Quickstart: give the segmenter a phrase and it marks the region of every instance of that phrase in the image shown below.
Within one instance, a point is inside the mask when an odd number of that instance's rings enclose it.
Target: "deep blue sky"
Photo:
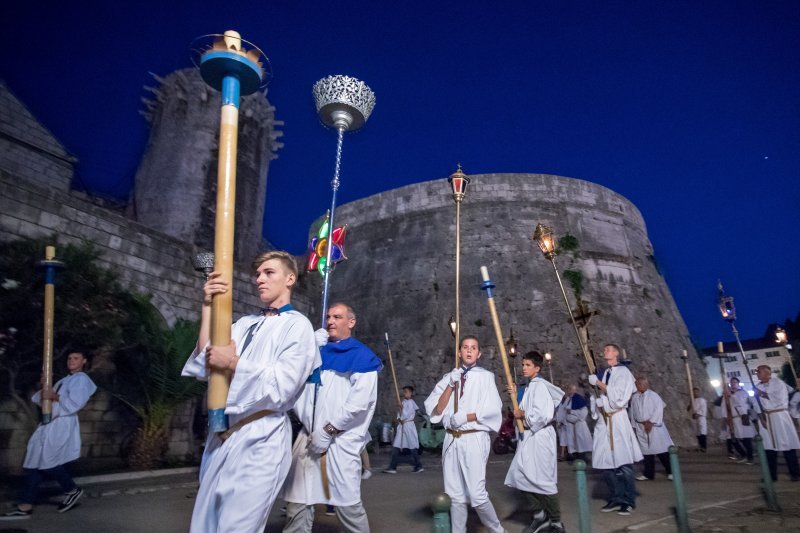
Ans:
[[[78,175],[84,184],[97,193],[126,198],[149,131],[139,112],[145,85],[155,84],[147,72],[163,75],[190,64],[188,46],[195,36],[235,29],[262,48],[271,59],[274,75],[268,97],[284,124],[284,146],[269,170],[265,236],[278,246],[302,253],[309,224],[328,207],[336,135],[318,124],[310,91],[315,81],[329,74],[347,74],[365,80],[377,94],[377,106],[365,129],[345,140],[340,199],[344,202],[414,182],[448,176],[460,161],[467,173],[512,172],[550,173],[593,181],[623,194],[640,208],[668,282],[692,334],[705,345],[731,336],[714,309],[716,278],[722,278],[739,307],[739,327],[745,337],[761,336],[768,323],[795,316],[800,309],[798,228],[800,195],[800,2],[535,1],[349,2],[147,2],[65,2],[6,7],[0,24],[3,46],[0,75],[41,121],[79,158]]]

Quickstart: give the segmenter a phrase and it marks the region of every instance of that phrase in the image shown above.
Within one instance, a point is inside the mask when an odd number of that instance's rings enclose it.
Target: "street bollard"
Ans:
[[[670,445],[669,449],[671,469],[676,496],[676,514],[678,529],[678,533],[690,533],[689,521],[686,506],[685,496],[678,455],[678,448]]]
[[[774,485],[769,468],[761,435],[756,435],[754,438],[761,470],[764,489],[764,495],[768,510],[778,512],[782,510],[778,503]]]
[[[451,525],[449,512],[451,504],[451,498],[445,493],[441,493],[436,496],[431,504],[431,506],[433,513],[433,533],[451,533]]]
[[[591,533],[591,519],[589,509],[585,461],[579,459],[574,462],[574,469],[576,473],[576,477],[579,519],[579,529],[580,533]]]

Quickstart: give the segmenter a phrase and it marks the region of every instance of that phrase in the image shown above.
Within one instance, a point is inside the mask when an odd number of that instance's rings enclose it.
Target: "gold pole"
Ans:
[[[236,168],[238,133],[238,107],[232,104],[222,106],[221,115],[216,210],[215,229],[215,271],[221,273],[221,279],[229,283],[229,291],[214,295],[212,305],[210,342],[214,346],[227,346],[231,341],[232,305],[232,285],[234,236],[236,181]],[[209,377],[208,394],[208,410],[218,412],[225,409],[230,381],[230,370],[212,370]],[[214,431],[224,431],[225,428]]]
[[[487,290],[487,297],[492,318],[495,333],[504,369],[506,380],[509,389],[513,409],[516,411],[519,407],[516,396],[514,393],[516,385],[512,380],[511,372],[501,330],[498,316],[495,305],[494,299],[491,293],[491,284],[487,267],[481,265],[480,270],[484,286]],[[524,425],[521,419],[516,419],[517,426],[521,434],[525,431]]]
[[[726,417],[726,421],[731,438],[735,439],[732,415],[732,408],[730,398],[730,393],[726,376],[724,370],[723,359],[724,349],[723,344],[720,340],[717,344],[720,375],[722,386],[723,397],[725,402],[727,415]]]
[[[693,383],[690,366],[688,360],[688,352],[684,348],[682,358],[683,358],[687,375],[687,379],[688,383],[690,400],[691,401],[692,411],[694,408],[694,401],[695,399],[693,391]]]
[[[47,267],[46,263],[54,261],[55,255],[55,246],[46,246],[45,258],[46,280],[44,291],[44,316],[43,339],[43,374],[42,393],[48,392],[52,391],[53,381],[54,312],[54,296],[55,290],[54,279],[52,279],[50,269],[53,267]],[[52,418],[52,400],[43,398],[41,402],[42,416],[42,421],[45,425],[50,422]]]
[[[456,197],[456,246],[455,287],[455,364],[454,368],[458,368],[460,364],[460,356],[459,352],[460,346],[460,211],[461,199]],[[454,404],[454,413],[458,412],[459,383],[455,383],[453,392]]]

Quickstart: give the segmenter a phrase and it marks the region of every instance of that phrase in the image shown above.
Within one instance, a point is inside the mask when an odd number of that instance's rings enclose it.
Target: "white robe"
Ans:
[[[663,420],[663,410],[666,405],[658,394],[648,389],[643,393],[637,392],[633,394],[629,411],[631,420],[643,455],[655,455],[667,452],[669,448],[673,443]],[[649,434],[645,431],[644,424],[647,421],[654,423]]]
[[[322,370],[321,375],[321,385],[318,389],[317,396],[315,428],[330,424],[343,432],[332,439],[326,455],[326,464],[330,499],[325,497],[320,464],[320,457],[309,452],[308,447],[312,423],[315,386],[308,384],[294,409],[304,427],[298,436],[292,449],[292,461],[291,468],[280,496],[287,502],[309,505],[321,503],[343,507],[361,503],[361,478],[362,466],[360,452],[370,439],[368,429],[373,416],[377,397],[378,371],[358,373],[354,372],[343,373],[332,370]]]
[[[52,403],[52,419],[50,423],[39,425],[29,440],[23,467],[31,469],[49,469],[80,458],[81,443],[78,411],[83,408],[97,388],[88,375],[82,372],[76,372],[61,379],[53,387],[59,395],[59,401]],[[41,390],[33,395],[32,401],[41,406]]]
[[[566,415],[567,430],[570,435],[569,454],[591,452],[593,447],[592,435],[588,427],[586,420],[589,410],[587,406],[579,409],[568,409]],[[568,404],[571,405],[571,398]]]
[[[419,449],[419,444],[418,435],[415,423],[416,412],[420,409],[412,399],[402,399],[402,410],[399,416],[398,424],[393,443],[393,447],[404,449]]]
[[[639,445],[628,418],[626,410],[629,400],[635,389],[635,380],[629,369],[621,364],[606,370],[603,375],[604,383],[609,372],[606,392],[598,398],[597,408],[601,408],[605,413],[605,417],[598,411],[593,414],[597,419],[593,435],[592,466],[596,469],[615,469],[622,466],[632,464],[643,459]]]
[[[756,434],[755,426],[752,420],[750,420],[750,413],[752,406],[749,395],[743,389],[739,389],[731,395],[730,399],[732,411],[732,416],[735,438],[753,438]],[[745,414],[750,421],[749,425],[744,425],[741,417]],[[723,410],[727,416],[727,410],[723,399]]]
[[[786,451],[800,448],[800,440],[788,410],[788,396],[791,389],[780,379],[771,377],[767,383],[757,383],[756,388],[768,394],[769,398],[761,397],[760,401],[766,413],[766,419],[767,427],[759,425],[759,431],[763,439],[764,449],[779,451]]]
[[[219,532],[263,532],[271,508],[290,467],[291,426],[285,412],[292,407],[309,375],[320,360],[312,326],[306,317],[292,309],[275,316],[252,315],[241,318],[233,326],[231,335],[237,346],[237,351],[241,350],[248,328],[255,323],[260,323],[249,345],[241,352],[230,386],[225,410],[231,426],[242,418],[261,410],[270,410],[276,413],[247,423],[223,442],[216,434],[209,434],[200,469],[200,485],[192,515],[191,528],[192,533]],[[205,348],[201,351],[195,350],[185,364],[182,375],[206,380]]]
[[[555,417],[557,430],[558,442],[559,446],[568,447],[574,446],[573,438],[574,434],[571,430],[572,429],[567,422],[567,412],[569,408],[570,402],[569,398],[564,398],[564,401],[560,402],[555,409]]]
[[[694,398],[692,413],[697,417],[694,419],[696,435],[707,435],[707,403],[705,399],[700,397]]]
[[[490,500],[485,485],[485,471],[491,445],[489,431],[499,431],[502,420],[502,403],[498,392],[494,374],[480,367],[474,367],[467,372],[466,383],[458,402],[459,412],[476,413],[478,421],[466,423],[456,430],[478,430],[478,432],[465,434],[457,438],[447,432],[443,445],[442,460],[445,491],[456,504],[470,504],[473,508]],[[437,384],[424,403],[426,411],[431,414],[431,423],[442,423],[446,429],[450,429],[450,417],[453,413],[453,398],[448,403],[443,412],[437,415],[433,414],[440,397],[449,383],[449,372]]]
[[[548,390],[543,380],[537,377],[532,380],[527,387],[519,407],[525,413],[524,422],[526,428],[522,440],[517,447],[515,455],[505,479],[505,485],[527,492],[550,495],[557,494],[557,452],[556,433],[552,423],[555,412]]]

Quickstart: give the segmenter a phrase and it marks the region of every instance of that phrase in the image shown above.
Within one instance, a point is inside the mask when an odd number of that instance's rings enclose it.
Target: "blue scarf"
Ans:
[[[354,338],[351,337],[337,342],[330,342],[320,349],[322,360],[322,364],[319,370],[331,370],[343,373],[351,372],[358,373],[363,373],[375,371],[379,371],[383,368],[383,364],[370,348]]]
[[[576,392],[573,396],[572,394],[570,410],[576,410],[581,409],[587,406],[587,403],[584,397]]]

